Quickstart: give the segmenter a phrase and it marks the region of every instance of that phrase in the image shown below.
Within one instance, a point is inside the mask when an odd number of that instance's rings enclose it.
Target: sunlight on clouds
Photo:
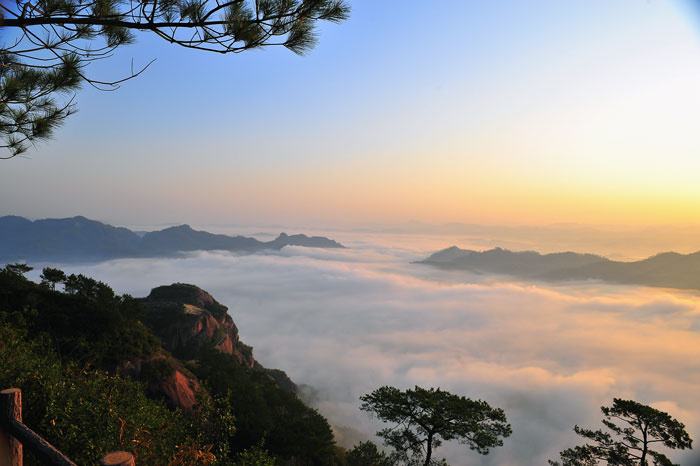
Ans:
[[[228,306],[245,342],[254,346],[256,357],[266,366],[284,368],[297,383],[310,385],[314,404],[337,426],[340,440],[349,443],[371,436],[378,426],[358,409],[358,396],[383,384],[410,386],[414,384],[436,386],[486,400],[506,409],[515,431],[504,447],[483,458],[450,444],[441,451],[454,465],[540,465],[576,440],[570,431],[574,424],[596,426],[599,422],[599,406],[616,397],[634,398],[671,411],[685,422],[694,438],[700,434],[700,410],[697,406],[697,390],[700,385],[700,298],[690,293],[589,283],[553,286],[493,278],[432,274],[420,265],[412,265],[413,253],[365,243],[362,248],[334,251],[291,248],[278,254],[239,256],[223,253],[202,253],[179,259],[120,260],[96,265],[67,267],[108,281],[118,289],[143,296],[152,286],[179,281],[198,284]]]

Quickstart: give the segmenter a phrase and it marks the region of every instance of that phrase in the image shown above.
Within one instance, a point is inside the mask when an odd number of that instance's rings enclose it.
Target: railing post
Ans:
[[[104,456],[100,464],[103,466],[135,466],[135,460],[134,456],[130,453],[122,451],[118,451],[112,452]]]
[[[22,422],[22,409],[21,390],[16,388],[11,388],[0,391],[0,466],[23,466],[23,448],[21,443],[10,434],[10,426],[12,422]]]
[[[77,466],[45,440],[32,431],[22,423],[22,406],[21,389],[11,388],[0,391],[0,466],[23,466],[23,445],[15,436],[17,436],[30,444],[41,457],[50,464],[64,466]],[[136,466],[134,455],[130,453],[122,451],[115,451],[104,456],[100,464],[104,466]]]

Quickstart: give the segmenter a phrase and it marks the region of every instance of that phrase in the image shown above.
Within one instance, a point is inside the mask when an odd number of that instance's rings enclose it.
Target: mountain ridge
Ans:
[[[573,252],[562,252],[542,254],[535,251],[515,251],[499,248],[481,251],[461,249],[455,245],[436,252],[416,263],[424,264],[448,270],[460,270],[478,273],[490,273],[553,282],[570,281],[597,280],[608,283],[700,290],[700,251],[688,254],[673,252],[662,252],[641,260],[625,262],[613,260],[599,255]]]
[[[341,244],[329,238],[300,234],[290,235],[282,233],[272,241],[261,241],[252,237],[217,234],[193,229],[190,225],[184,224],[148,232],[136,232],[124,227],[118,227],[80,216],[66,218],[30,220],[21,216],[9,215],[0,217],[0,262],[19,261],[63,261],[67,262],[98,261],[121,258],[174,256],[185,252],[219,250],[247,253],[253,253],[268,250],[279,250],[287,246],[327,248],[345,248]]]

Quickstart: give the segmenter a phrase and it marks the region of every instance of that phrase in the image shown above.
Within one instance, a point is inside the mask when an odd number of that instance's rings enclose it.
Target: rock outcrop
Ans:
[[[182,363],[167,353],[160,352],[147,359],[129,361],[117,369],[117,373],[145,382],[150,393],[164,397],[170,406],[180,408],[186,411],[191,410],[197,403],[197,399],[203,392],[200,382]]]
[[[120,373],[144,381],[152,394],[164,397],[169,405],[191,411],[197,404],[199,398],[208,396],[198,379],[188,368],[196,368],[200,357],[207,351],[215,350],[228,355],[244,368],[266,374],[280,389],[296,394],[297,388],[293,381],[281,370],[265,368],[254,359],[252,348],[240,341],[238,329],[228,312],[228,308],[217,301],[207,292],[194,285],[177,283],[171,285],[154,288],[147,297],[139,299],[145,309],[144,322],[161,341],[162,350],[147,359],[129,361],[116,369]]]
[[[142,301],[147,311],[146,320],[151,328],[161,340],[165,348],[179,358],[187,360],[195,357],[202,349],[210,347],[232,356],[242,365],[253,368],[256,364],[252,354],[252,348],[240,341],[238,329],[228,313],[228,308],[218,302],[207,292],[193,285],[178,283],[167,286],[157,287]]]

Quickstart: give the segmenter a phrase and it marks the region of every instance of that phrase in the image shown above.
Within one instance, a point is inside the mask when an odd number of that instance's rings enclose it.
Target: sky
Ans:
[[[696,445],[700,431],[700,407],[696,401],[700,379],[700,298],[697,293],[595,283],[550,284],[518,282],[506,278],[444,271],[413,263],[429,254],[422,243],[391,235],[380,238],[358,234],[341,238],[349,249],[329,250],[290,247],[273,253],[240,256],[224,252],[193,253],[183,258],[124,259],[94,264],[57,265],[70,273],[83,273],[107,282],[118,291],[144,297],[155,286],[177,282],[196,283],[226,305],[240,332],[242,341],[254,347],[254,355],[264,366],[284,369],[297,384],[308,386],[302,391],[336,429],[338,442],[346,447],[371,437],[382,426],[359,409],[359,396],[386,384],[404,389],[412,386],[436,387],[473,398],[480,398],[505,410],[514,434],[485,458],[453,442],[437,449],[438,457],[446,456],[452,466],[541,466],[563,449],[581,443],[571,430],[575,424],[592,428],[602,427],[599,406],[609,405],[614,397],[633,399],[669,413],[685,424]],[[697,446],[693,452],[673,452],[670,459],[685,466],[697,466],[700,462]]]
[[[111,93],[85,88],[78,95],[79,111],[54,137],[25,156],[0,164],[0,213],[38,218],[83,215],[123,225],[181,222],[254,224],[349,225],[419,221],[436,223],[545,224],[562,222],[629,225],[700,224],[700,140],[697,136],[697,110],[700,104],[700,16],[689,0],[542,0],[442,1],[439,8],[422,1],[349,0],[354,11],[346,23],[321,27],[319,46],[302,58],[280,48],[225,57],[177,48],[141,33],[136,43],[91,70],[99,79],[127,75],[132,59],[137,66],[157,58],[147,72]]]
[[[700,435],[700,411],[697,405],[700,299],[693,293],[585,283],[557,286],[482,277],[449,276],[411,263],[447,245],[598,252],[617,258],[640,258],[662,250],[697,251],[700,228],[700,142],[697,117],[700,106],[700,10],[689,0],[449,0],[439,1],[349,0],[354,11],[346,23],[321,27],[319,45],[303,58],[281,48],[223,57],[180,49],[141,34],[137,42],[91,71],[104,80],[128,74],[132,58],[136,66],[158,59],[145,73],[113,93],[84,88],[76,98],[80,109],[52,139],[23,157],[0,163],[0,213],[38,218],[83,215],[119,225],[148,226],[185,222],[195,225],[237,225],[226,233],[279,233],[279,228],[256,229],[261,225],[297,225],[293,232],[323,232],[351,247],[340,252],[290,248],[271,254],[243,256],[214,252],[173,259],[123,260],[63,267],[106,281],[118,291],[144,296],[151,287],[174,282],[196,283],[227,305],[245,340],[263,364],[284,369],[298,383],[313,386],[317,407],[340,429],[338,439],[346,445],[370,435],[379,427],[358,410],[358,396],[382,384],[438,386],[504,407],[515,430],[503,448],[482,459],[449,445],[444,451],[453,465],[538,465],[575,441],[572,425],[598,426],[600,406],[616,396],[630,397],[672,413],[685,422],[695,439]],[[431,229],[427,224],[513,225],[513,229],[480,229],[470,226]],[[368,225],[405,225],[380,238]],[[698,456],[679,456],[682,464],[698,464]],[[539,225],[558,225],[544,233]]]

